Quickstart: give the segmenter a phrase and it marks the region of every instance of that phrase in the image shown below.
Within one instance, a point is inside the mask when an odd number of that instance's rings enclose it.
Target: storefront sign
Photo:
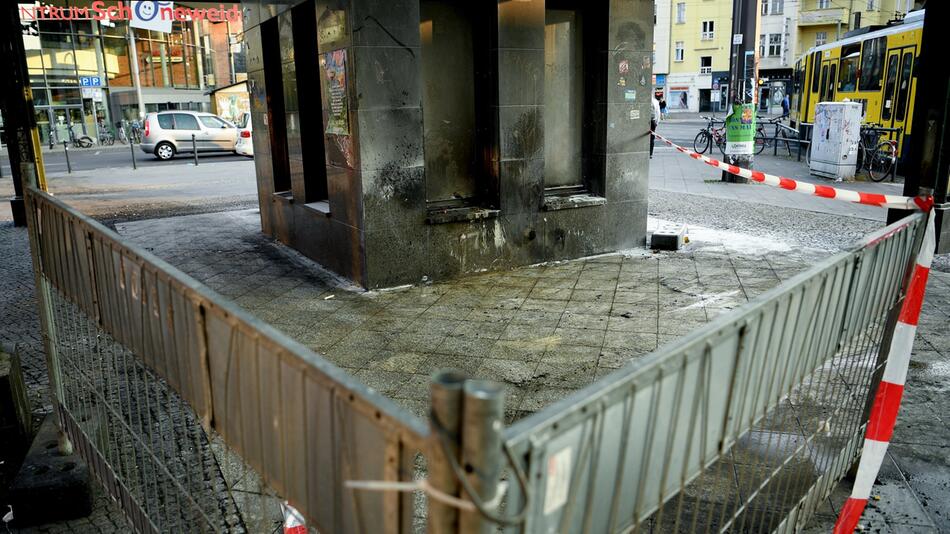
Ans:
[[[162,10],[174,10],[173,2],[167,1],[133,1],[131,4],[131,12],[130,27],[135,28],[144,29],[167,33],[171,33],[172,17],[162,16]]]
[[[81,93],[83,99],[92,99],[93,101],[100,102],[102,101],[102,89],[98,87],[81,87]]]
[[[346,51],[342,49],[323,54],[321,63],[325,73],[325,84],[328,107],[328,122],[326,130],[326,134],[349,135],[346,77]]]
[[[725,124],[726,130],[726,142],[725,153],[728,155],[753,155],[754,147],[755,125],[755,104],[734,104],[731,112],[726,118]]]

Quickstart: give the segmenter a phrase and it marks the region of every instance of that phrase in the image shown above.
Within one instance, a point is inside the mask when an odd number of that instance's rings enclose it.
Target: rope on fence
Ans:
[[[910,197],[872,193],[867,193],[798,181],[790,178],[768,174],[758,171],[743,168],[700,154],[676,144],[653,131],[655,137],[680,152],[686,154],[695,159],[734,175],[754,181],[788,190],[820,197],[836,199],[854,203],[897,209],[929,211],[933,205],[933,200],[931,196]]]

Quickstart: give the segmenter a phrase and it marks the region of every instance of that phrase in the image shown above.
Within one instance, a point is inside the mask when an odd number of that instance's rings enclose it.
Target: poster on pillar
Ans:
[[[325,73],[325,78],[328,116],[327,121],[326,134],[349,135],[346,75],[346,50],[341,49],[322,54],[321,63]]]
[[[734,104],[731,112],[725,119],[726,138],[725,155],[752,155],[754,151],[754,141],[756,128],[755,124],[756,120],[755,104],[750,103],[746,104]]]

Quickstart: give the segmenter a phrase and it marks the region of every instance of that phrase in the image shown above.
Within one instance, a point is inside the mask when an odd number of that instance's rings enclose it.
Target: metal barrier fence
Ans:
[[[438,374],[432,388],[432,433],[425,424],[297,343],[237,308],[164,262],[122,242],[115,234],[43,192],[31,188],[26,195],[32,249],[55,404],[64,430],[138,531],[272,531],[280,526],[282,501],[287,500],[322,532],[406,532],[423,530],[423,516],[432,532],[488,532],[499,519],[507,532],[786,532],[801,528],[853,463],[860,450],[868,408],[885,362],[887,342],[924,229],[924,215],[915,214],[873,235],[853,250],[833,257],[679,341],[504,429],[498,388],[451,374]],[[424,489],[433,500],[393,491]],[[428,484],[410,484],[427,474]]]
[[[305,514],[310,525],[324,532],[407,532],[413,527],[412,495],[358,492],[344,489],[345,480],[360,478],[394,481],[414,477],[416,453],[423,447],[428,431],[425,424],[297,343],[219,297],[173,267],[123,242],[112,232],[45,193],[30,188],[26,196],[32,250],[55,407],[68,438],[89,463],[92,471],[139,532],[271,532],[280,527],[283,499]]]
[[[504,439],[530,483],[527,520],[510,532],[788,532],[800,530],[835,484],[849,470],[861,448],[868,409],[886,359],[887,340],[906,285],[906,278],[923,238],[926,216],[917,213],[869,237],[860,247],[829,259],[679,341],[514,424],[505,431]],[[520,510],[525,496],[513,488],[505,507]]]

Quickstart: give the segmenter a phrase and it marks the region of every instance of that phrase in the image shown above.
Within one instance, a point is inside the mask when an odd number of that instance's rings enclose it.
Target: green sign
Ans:
[[[751,155],[754,151],[754,143],[756,127],[756,110],[754,104],[734,104],[732,110],[725,123],[726,131],[726,142],[725,153],[729,155]]]

